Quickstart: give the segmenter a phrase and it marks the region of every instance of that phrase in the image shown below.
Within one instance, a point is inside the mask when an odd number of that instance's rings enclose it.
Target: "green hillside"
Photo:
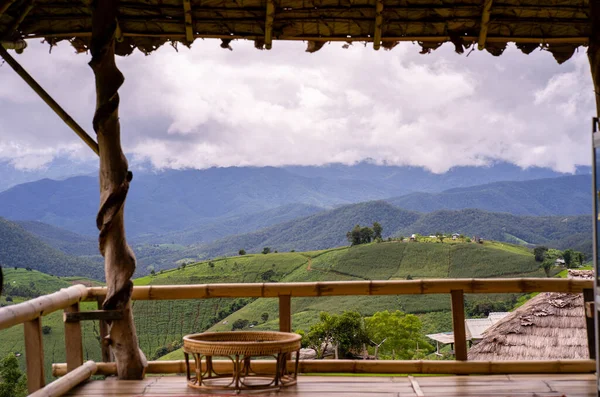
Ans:
[[[353,280],[423,278],[516,276],[523,277],[543,277],[544,273],[526,248],[502,243],[488,242],[482,245],[471,243],[425,243],[385,242],[351,247],[342,247],[320,251],[256,254],[224,258],[191,264],[134,280],[135,285],[147,285],[252,282],[291,282]],[[136,325],[141,347],[149,359],[158,359],[176,348],[183,335],[208,330],[230,330],[234,320],[245,319],[256,324],[256,329],[278,329],[278,308],[276,299],[249,299],[237,298],[176,301],[135,301],[133,306]],[[320,311],[339,313],[345,310],[356,310],[367,316],[379,311],[397,309],[420,316],[426,333],[451,330],[450,299],[445,295],[406,295],[402,296],[384,296],[293,298],[292,303],[294,329],[307,329],[315,322]],[[70,285],[73,278],[59,278],[32,271],[7,269],[6,284],[29,286],[30,282],[43,294]],[[51,334],[45,335],[46,363],[64,361],[64,341],[60,312],[43,319],[43,324],[52,326]],[[0,344],[0,355],[13,351],[23,352],[22,327],[14,327],[0,332],[0,339],[9,342]],[[99,360],[98,325],[87,321],[84,328],[86,357]],[[493,301],[503,310],[511,308],[518,298],[515,294],[490,296],[474,295],[467,296],[467,309],[479,302]],[[95,304],[86,304],[85,309],[92,310]],[[265,323],[261,317],[265,312],[269,315]],[[24,299],[14,296],[14,302]],[[0,303],[7,304],[4,297]]]
[[[31,268],[48,274],[60,276],[83,276],[98,279],[104,279],[104,272],[102,262],[86,258],[72,256],[53,248],[36,237],[17,224],[0,217],[0,266],[5,267]]]

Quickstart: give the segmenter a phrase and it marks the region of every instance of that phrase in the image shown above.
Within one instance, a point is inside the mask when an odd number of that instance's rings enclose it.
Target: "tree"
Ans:
[[[371,242],[373,238],[374,234],[373,229],[372,229],[368,227],[361,227],[360,232],[361,244],[366,244]]]
[[[267,322],[269,318],[269,314],[266,312],[265,312],[261,314],[261,319],[263,322]]]
[[[332,315],[326,312],[321,312],[318,323],[312,326],[306,336],[306,345],[317,352],[317,358],[322,358],[329,346],[336,345],[341,357],[349,356],[353,350],[360,349],[367,340],[363,322],[361,315],[357,312],[350,311],[339,315]]]
[[[352,246],[361,244],[361,229],[360,225],[355,225],[355,226],[351,231],[347,232],[346,236],[348,240]]]
[[[565,249],[567,250],[563,251],[563,258],[565,262],[565,264],[567,268],[571,268],[572,261],[575,259],[575,252],[571,249]]]
[[[306,335],[306,342],[307,346],[315,351],[317,355],[316,359],[322,359],[325,352],[333,341],[333,331],[335,320],[333,316],[326,312],[321,312],[319,318],[319,322],[311,326],[310,330]]]
[[[246,255],[246,251],[244,249],[240,249],[238,253],[240,256]]]
[[[237,319],[232,325],[232,331],[238,330],[239,329],[243,329],[249,325],[249,320],[243,319]]]
[[[155,270],[153,268],[150,273],[152,275],[150,276],[155,276],[156,274]]]
[[[380,347],[374,352],[377,359],[379,354],[387,358],[396,359],[411,359],[418,353],[417,349],[422,349],[429,350],[434,348],[427,341],[422,334],[422,324],[420,320],[417,316],[399,311],[390,312],[386,311],[376,313],[371,317],[365,318],[365,326],[368,337],[372,344]]]
[[[271,248],[269,247],[264,247],[262,253],[263,254],[269,254],[271,252]]]
[[[382,227],[378,222],[374,222],[373,225],[373,233],[374,231],[373,238],[376,239],[381,239],[382,237]]]
[[[49,335],[51,333],[52,329],[50,326],[46,325],[44,326],[42,326],[42,333],[45,335]]]
[[[544,246],[538,246],[534,248],[534,252],[535,260],[538,262],[543,262],[545,258],[546,253],[548,250],[548,248]]]
[[[334,316],[333,340],[339,352],[339,357],[351,357],[353,351],[359,351],[368,340],[365,330],[363,318],[357,311],[347,311],[338,316]]]
[[[9,353],[0,363],[0,397],[25,397],[27,394],[27,380],[26,376],[19,368],[18,360],[13,353]]]
[[[209,261],[208,265],[210,268],[214,268],[215,264],[213,263],[215,262]]]
[[[555,249],[547,249],[545,252],[543,261],[541,265],[545,272],[548,278],[550,274],[552,268],[556,265],[556,259],[563,259],[562,251]]]

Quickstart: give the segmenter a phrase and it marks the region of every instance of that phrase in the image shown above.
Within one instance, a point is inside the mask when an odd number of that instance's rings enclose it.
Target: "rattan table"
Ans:
[[[236,331],[238,332],[213,332],[188,335],[183,338],[183,349],[185,358],[188,386],[200,389],[225,389],[234,390],[238,393],[245,389],[270,389],[290,386],[296,384],[301,336],[293,333],[256,331],[252,332]],[[274,370],[268,374],[257,374],[252,368],[253,358],[276,358]],[[231,360],[233,368],[231,372],[217,372],[213,361],[215,357]],[[293,372],[288,371],[287,366],[291,353],[295,353],[295,361],[293,367]],[[195,371],[191,371],[189,354],[195,360]]]

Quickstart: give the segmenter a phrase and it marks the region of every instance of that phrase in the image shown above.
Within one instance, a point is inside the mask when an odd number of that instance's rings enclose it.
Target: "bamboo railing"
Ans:
[[[20,324],[24,325],[25,355],[27,370],[27,384],[29,393],[39,392],[34,396],[47,396],[62,395],[58,391],[70,389],[93,374],[92,365],[86,363],[85,369],[80,369],[83,363],[83,348],[80,323],[65,323],[65,340],[67,364],[70,370],[77,370],[77,374],[69,377],[65,377],[52,383],[45,389],[44,359],[42,325],[41,317],[62,309],[67,312],[79,311],[79,302],[88,296],[88,288],[82,285],[75,285],[52,294],[46,295],[18,304],[0,308],[0,330]],[[45,394],[41,390],[46,390],[49,394]]]
[[[456,361],[347,360],[300,360],[299,372],[308,373],[422,373],[431,374],[590,373],[595,371],[595,360],[493,361],[467,361],[467,346],[464,313],[464,294],[553,292],[584,293],[585,300],[593,299],[593,280],[573,279],[522,278],[518,279],[446,279],[328,282],[228,284],[134,286],[132,300],[176,300],[251,297],[278,298],[280,330],[286,332],[292,331],[292,317],[291,302],[294,297],[351,296],[370,296],[418,294],[449,294],[451,298]],[[55,396],[71,388],[95,373],[101,375],[113,375],[117,373],[116,363],[109,362],[110,354],[106,345],[102,345],[104,362],[83,364],[83,354],[80,322],[72,320],[86,316],[72,314],[79,312],[79,301],[102,301],[106,294],[106,288],[78,285],[19,304],[0,308],[0,330],[22,323],[25,331],[28,386],[30,393],[46,389],[35,396]],[[67,363],[53,364],[52,375],[63,377],[44,388],[43,345],[41,330],[41,317],[60,309],[70,314],[65,316],[65,334]],[[185,373],[185,362],[181,361],[150,361],[145,373]],[[272,361],[256,361],[252,368],[259,372],[268,372],[273,366]],[[215,361],[217,371],[227,371],[232,363]],[[593,334],[594,329],[588,329],[588,333]],[[104,324],[100,321],[101,331]]]

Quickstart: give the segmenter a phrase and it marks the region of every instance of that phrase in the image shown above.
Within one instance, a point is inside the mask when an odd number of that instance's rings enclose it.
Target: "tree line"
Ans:
[[[333,348],[337,353],[337,358],[351,358],[363,355],[367,352],[377,359],[411,359],[422,358],[433,349],[422,334],[422,323],[417,316],[399,311],[389,312],[389,311],[376,312],[372,317],[363,318],[358,311],[347,311],[341,314],[320,313],[319,322],[313,325],[307,333],[295,331],[303,336],[302,341],[303,345],[314,350],[319,359],[324,357],[327,351]]]
[[[567,268],[574,268],[582,266],[585,260],[585,255],[581,252],[571,249],[567,249],[563,251],[556,249],[549,248],[545,246],[538,246],[533,249],[534,256],[536,261],[541,263],[541,266],[549,278],[551,269],[557,264],[557,260],[562,259]]]
[[[356,245],[365,244],[369,243],[373,241],[381,241],[383,228],[378,222],[374,222],[372,227],[365,226],[361,227],[358,223],[350,232],[349,230],[346,234],[347,239],[352,246]]]

